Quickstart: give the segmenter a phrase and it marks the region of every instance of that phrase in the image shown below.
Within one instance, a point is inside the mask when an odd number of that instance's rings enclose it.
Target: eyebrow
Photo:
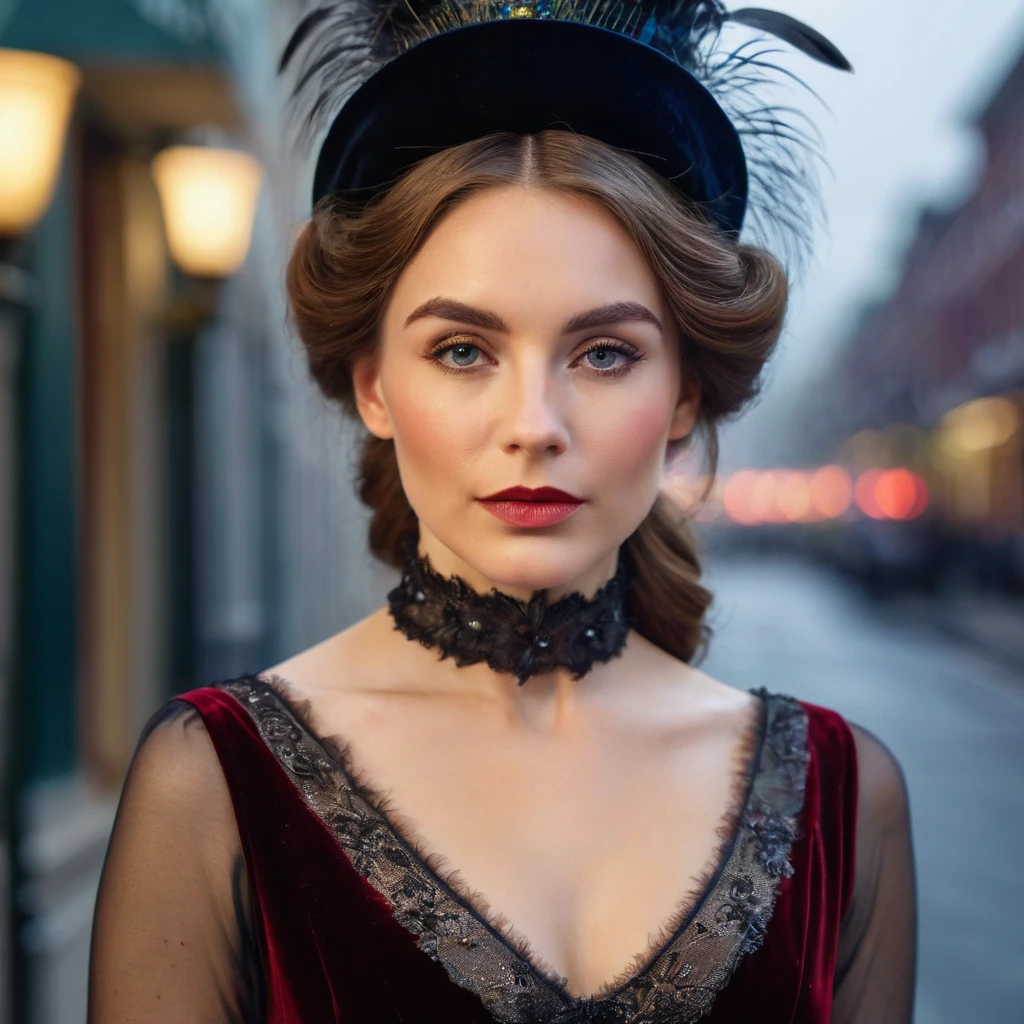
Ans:
[[[432,317],[449,320],[504,333],[511,333],[510,328],[505,320],[496,313],[479,309],[453,299],[435,297],[421,304],[405,320],[406,328],[418,320]],[[563,324],[562,332],[568,334],[601,326],[622,323],[650,323],[662,331],[662,324],[658,317],[641,303],[633,301],[623,301],[606,304],[572,316]]]

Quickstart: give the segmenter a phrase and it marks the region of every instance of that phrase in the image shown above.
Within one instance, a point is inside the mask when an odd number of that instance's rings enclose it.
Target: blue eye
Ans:
[[[480,350],[474,345],[464,343],[460,343],[450,347],[447,351],[452,352],[452,358],[456,365],[463,366],[471,365],[479,354]]]
[[[613,378],[628,373],[635,365],[643,360],[644,356],[630,344],[617,341],[606,343],[596,343],[577,358],[586,360],[590,368],[598,372],[599,377]]]
[[[481,351],[477,346],[463,342],[457,342],[443,345],[431,352],[429,357],[445,369],[451,370],[457,367],[469,367],[476,361]],[[444,357],[451,352],[451,362],[446,361]]]
[[[610,347],[596,347],[587,351],[585,355],[593,368],[600,370],[605,370],[615,368],[615,357],[623,354],[620,350]]]
[[[589,368],[599,377],[608,378],[617,377],[630,371],[634,365],[644,358],[634,347],[624,342],[615,341],[607,343],[597,343],[575,358],[573,365],[577,367],[584,358]],[[474,344],[449,338],[444,340],[432,351],[427,354],[427,358],[434,362],[441,370],[449,374],[457,374],[461,371],[477,371],[485,368],[485,364],[476,365],[484,350]],[[450,352],[451,359],[446,358]]]

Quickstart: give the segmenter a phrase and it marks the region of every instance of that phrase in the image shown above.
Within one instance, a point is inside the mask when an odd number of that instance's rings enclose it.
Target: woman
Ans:
[[[788,280],[773,255],[737,241],[747,202],[747,159],[732,121],[679,57],[722,24],[720,7],[688,4],[604,27],[540,5],[417,14],[427,37],[394,54],[343,105],[320,152],[313,217],[296,243],[287,278],[295,318],[317,383],[367,427],[360,493],[373,512],[370,549],[402,572],[385,608],[271,670],[179,695],[144,730],[125,786],[99,892],[91,964],[91,1021],[434,1022],[910,1022],[917,927],[907,793],[898,763],[876,737],[832,711],[763,687],[743,693],[693,666],[708,640],[706,592],[690,536],[659,492],[665,461],[703,431],[714,463],[716,425],[749,402],[782,327]],[[317,104],[349,86],[358,61],[330,11],[304,21],[286,55],[328,74]],[[827,40],[783,17],[751,10],[738,16],[839,67],[846,64]],[[383,35],[404,30],[388,8],[361,56],[371,65]],[[798,208],[802,196],[776,191],[773,213]]]

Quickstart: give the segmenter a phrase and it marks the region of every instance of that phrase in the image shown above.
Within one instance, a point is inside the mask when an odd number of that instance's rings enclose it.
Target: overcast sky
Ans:
[[[759,436],[769,436],[781,410],[790,405],[810,370],[840,341],[863,300],[888,292],[902,250],[909,240],[917,210],[925,202],[951,203],[971,190],[981,156],[978,140],[966,124],[1008,72],[1024,45],[1024,5],[1015,0],[767,0],[762,5],[793,15],[825,33],[846,55],[856,70],[853,75],[837,72],[797,53],[785,63],[818,92],[832,112],[799,89],[792,96],[819,124],[831,173],[822,175],[822,191],[829,219],[827,232],[818,236],[814,261],[793,298],[786,335],[761,403],[724,434],[722,467],[728,469],[752,455]]]

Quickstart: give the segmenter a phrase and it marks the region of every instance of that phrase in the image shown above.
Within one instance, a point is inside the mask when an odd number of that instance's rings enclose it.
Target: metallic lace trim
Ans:
[[[309,725],[308,705],[288,698],[284,681],[248,676],[218,685],[245,706],[263,738],[310,808],[331,831],[357,871],[387,900],[397,921],[417,937],[419,948],[441,964],[455,983],[477,995],[493,1018],[505,1024],[687,1024],[706,1016],[745,955],[760,948],[782,880],[794,873],[788,856],[799,832],[809,754],[806,713],[795,698],[760,688],[748,691],[764,700],[760,744],[751,764],[746,797],[726,818],[728,847],[692,906],[680,907],[678,928],[626,980],[590,997],[573,996],[556,973],[537,963],[493,921],[434,868],[432,859],[402,834],[385,811],[386,800],[367,788],[348,758],[349,749],[315,733]]]

